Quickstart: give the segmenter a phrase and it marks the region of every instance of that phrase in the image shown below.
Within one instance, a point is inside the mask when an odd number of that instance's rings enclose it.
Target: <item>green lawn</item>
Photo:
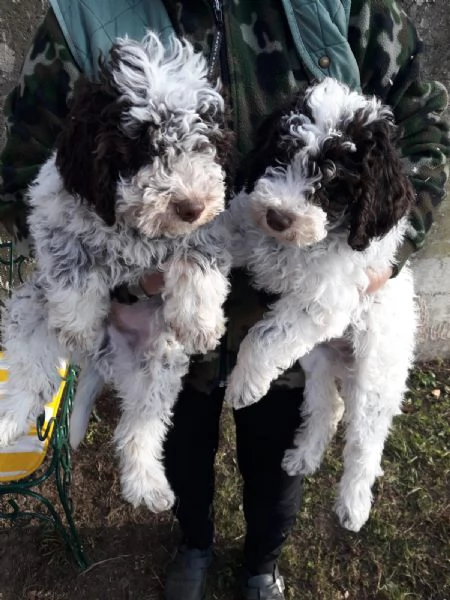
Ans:
[[[418,600],[450,600],[450,365],[434,364],[417,368],[411,376],[410,391],[404,406],[404,414],[397,418],[385,448],[383,466],[385,474],[376,484],[374,492],[374,505],[369,521],[357,535],[340,528],[332,510],[336,484],[340,477],[342,440],[339,436],[332,445],[320,472],[306,481],[303,506],[293,535],[283,555],[282,568],[289,585],[287,597],[292,600],[309,599],[332,600],[349,599]],[[224,591],[214,597],[225,600],[230,597],[232,565],[226,560],[238,546],[243,527],[238,480],[232,447],[232,428],[229,414],[224,425],[224,442],[219,457],[220,485],[217,509],[221,548],[220,556],[225,566],[217,572],[220,587]]]
[[[332,510],[336,485],[341,473],[342,432],[332,444],[319,473],[306,481],[303,504],[296,527],[284,552],[280,566],[287,582],[287,599],[292,600],[450,600],[450,363],[433,363],[418,368],[412,373],[410,391],[404,406],[404,414],[397,418],[385,449],[383,464],[385,475],[377,482],[374,492],[374,506],[368,522],[359,534],[347,532],[339,526]],[[170,515],[152,516],[144,509],[134,510],[121,500],[111,436],[117,417],[117,404],[106,396],[98,405],[100,422],[92,421],[85,443],[75,456],[73,489],[76,519],[93,565],[87,573],[78,574],[55,534],[33,527],[22,530],[0,529],[0,600],[161,600],[165,569],[177,540],[176,524]],[[214,600],[233,600],[244,531],[239,478],[235,459],[231,411],[225,409],[217,468],[217,558],[211,574],[209,599]]]

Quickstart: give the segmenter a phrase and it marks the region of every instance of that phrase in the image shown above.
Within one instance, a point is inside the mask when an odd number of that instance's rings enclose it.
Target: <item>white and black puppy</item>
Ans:
[[[225,329],[225,320],[222,307],[228,291],[227,273],[231,262],[219,227],[211,227],[211,222],[225,207],[225,161],[229,153],[230,136],[225,124],[224,101],[217,86],[207,81],[208,62],[187,42],[172,38],[166,49],[152,32],[141,42],[119,38],[102,64],[100,82],[78,81],[67,122],[58,140],[56,151],[42,168],[29,193],[30,213],[29,222],[37,266],[31,280],[15,292],[2,317],[3,340],[9,363],[9,395],[0,401],[0,446],[8,445],[30,426],[55,387],[57,358],[63,356],[81,362],[92,361],[97,373],[118,387],[123,400],[123,414],[116,436],[123,470],[135,469],[125,477],[140,480],[137,488],[125,487],[124,496],[136,505],[143,500],[153,510],[165,509],[174,501],[160,463],[161,445],[182,374],[187,369],[187,354],[207,352],[216,346]],[[137,283],[141,275],[154,271],[164,271],[165,285],[162,303],[153,302],[146,306],[153,343],[143,348],[136,368],[141,379],[140,394],[125,382],[133,381],[133,360],[126,361],[128,377],[118,375],[114,349],[121,346],[107,320],[110,309],[110,291],[120,285]]]
[[[294,439],[294,448],[287,451],[282,465],[289,474],[315,472],[344,412],[335,381],[339,378],[345,407],[346,437],[343,474],[335,507],[342,526],[357,532],[369,517],[372,485],[381,471],[382,450],[394,415],[399,413],[413,352],[416,319],[413,298],[413,281],[408,267],[373,294],[367,293],[369,270],[384,272],[395,263],[395,254],[407,227],[407,215],[415,197],[396,147],[396,132],[391,111],[374,98],[362,96],[329,78],[309,89],[263,128],[247,190],[232,200],[230,214],[235,265],[247,267],[255,287],[278,296],[263,319],[252,328],[241,344],[235,369],[229,379],[225,398],[237,409],[257,401],[266,394],[272,381],[299,359],[306,373],[305,398],[301,408],[304,423]]]

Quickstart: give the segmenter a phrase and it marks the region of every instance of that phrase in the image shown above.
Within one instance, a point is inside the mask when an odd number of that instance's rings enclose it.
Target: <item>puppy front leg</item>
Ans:
[[[236,365],[230,376],[225,396],[229,404],[236,409],[244,407],[260,400],[269,390],[271,382],[292,365],[294,361],[306,354],[319,342],[342,334],[348,321],[348,314],[326,311],[321,314],[316,309],[314,316],[302,309],[295,295],[283,297],[275,303],[265,317],[250,330],[240,346]]]
[[[225,317],[223,307],[229,288],[229,284],[225,275],[215,266],[202,257],[187,256],[175,257],[169,264],[165,273],[165,288],[163,293],[164,307],[164,317],[178,340],[184,347],[188,354],[206,353],[214,349],[218,344],[225,331]]]

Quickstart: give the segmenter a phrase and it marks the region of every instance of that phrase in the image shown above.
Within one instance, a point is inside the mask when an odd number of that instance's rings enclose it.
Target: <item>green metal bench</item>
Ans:
[[[44,413],[38,417],[36,425],[24,436],[10,447],[0,449],[0,519],[15,524],[22,524],[37,520],[46,524],[51,524],[61,536],[77,564],[83,570],[89,565],[73,516],[73,504],[70,493],[72,473],[71,453],[69,442],[69,422],[76,381],[77,370],[75,366],[68,364],[61,371],[61,386],[54,398],[49,400]],[[15,279],[23,281],[23,270],[26,260],[23,256],[15,257],[12,242],[2,242],[0,246],[0,263],[6,271],[6,292],[10,295]],[[42,485],[48,481],[54,485],[59,506],[54,505],[51,500],[43,495]],[[0,355],[0,391],[7,381],[7,356]]]

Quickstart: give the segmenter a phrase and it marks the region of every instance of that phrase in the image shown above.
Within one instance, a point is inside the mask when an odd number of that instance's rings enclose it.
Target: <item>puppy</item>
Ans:
[[[10,365],[9,396],[0,403],[0,446],[5,446],[27,430],[56,386],[58,357],[64,356],[97,372],[97,386],[101,385],[101,378],[116,385],[123,400],[123,413],[117,437],[125,479],[140,479],[137,489],[125,489],[125,497],[134,504],[144,501],[151,510],[165,509],[174,501],[160,462],[162,440],[189,353],[204,353],[215,347],[226,328],[222,306],[228,291],[227,273],[231,262],[219,227],[212,227],[212,220],[224,209],[225,185],[225,163],[231,140],[225,124],[224,103],[218,87],[207,80],[207,61],[187,42],[172,38],[167,49],[152,32],[140,43],[127,39],[118,39],[102,65],[100,82],[80,81],[74,94],[73,105],[52,157],[44,165],[29,192],[30,212],[29,223],[37,264],[31,280],[15,292],[2,317],[3,340]],[[123,350],[108,322],[111,290],[118,286],[136,284],[144,273],[163,271],[166,284],[161,302],[146,305],[152,342],[139,350],[140,361],[136,364],[129,352],[121,368],[122,378],[118,377],[117,352]],[[140,393],[147,386],[145,398]]]
[[[306,374],[305,398],[301,407],[303,424],[294,439],[294,448],[286,452],[282,466],[290,475],[314,473],[342,415],[343,407],[336,385],[337,378],[345,405],[346,442],[344,452],[344,470],[335,507],[342,526],[357,532],[368,519],[371,503],[371,488],[380,471],[382,449],[394,415],[399,413],[413,350],[416,323],[411,272],[407,267],[373,294],[366,293],[369,269],[383,272],[395,263],[395,254],[407,228],[407,214],[415,198],[395,145],[396,132],[391,111],[376,99],[363,96],[328,78],[309,89],[263,128],[245,191],[233,199],[228,217],[235,265],[248,268],[254,286],[278,296],[265,316],[249,332],[240,347],[236,365],[229,379],[225,397],[235,409],[254,403],[266,394],[272,381],[299,359]]]

